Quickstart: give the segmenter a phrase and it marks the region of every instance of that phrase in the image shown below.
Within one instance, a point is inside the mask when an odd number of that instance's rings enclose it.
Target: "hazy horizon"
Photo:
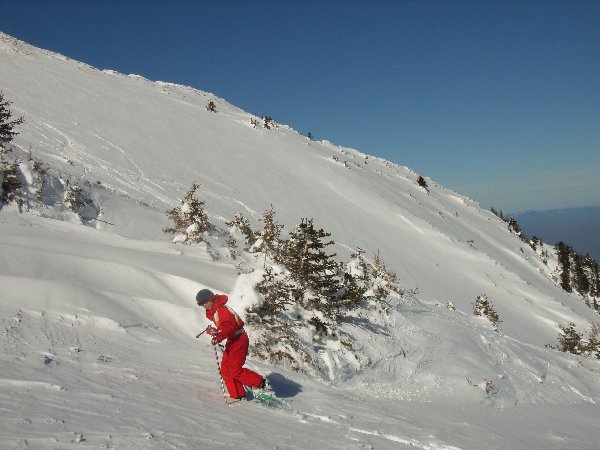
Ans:
[[[528,236],[536,235],[546,243],[554,245],[560,240],[573,247],[581,255],[590,254],[596,261],[600,261],[600,236],[598,230],[600,230],[600,206],[593,207],[571,208],[556,209],[543,211],[527,211],[513,215],[517,220],[521,227]]]

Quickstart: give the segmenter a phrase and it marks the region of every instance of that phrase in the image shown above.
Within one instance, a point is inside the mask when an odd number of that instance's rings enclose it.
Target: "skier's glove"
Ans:
[[[218,330],[210,325],[205,330],[207,334],[212,336],[216,336],[218,332]]]
[[[225,339],[225,336],[221,335],[215,335],[212,340],[211,342],[214,347],[216,345]]]

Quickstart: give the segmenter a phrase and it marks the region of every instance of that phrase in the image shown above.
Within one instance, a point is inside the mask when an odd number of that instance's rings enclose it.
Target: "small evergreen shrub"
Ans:
[[[560,344],[559,349],[564,352],[591,357],[594,357],[600,360],[600,324],[590,323],[590,328],[588,331],[588,338],[584,339],[582,334],[578,333],[573,322],[566,325],[559,325],[560,330],[558,338]]]
[[[199,187],[198,183],[194,182],[179,206],[167,211],[167,215],[174,225],[163,229],[163,233],[176,235],[172,241],[188,244],[193,244],[202,242],[204,233],[210,233],[210,226],[207,215],[204,209],[205,202],[199,200],[194,196]]]
[[[495,310],[493,306],[485,294],[478,296],[476,300],[473,312],[476,315],[480,316],[484,316],[496,327],[500,321],[498,314]]]
[[[3,92],[0,90],[0,150],[10,151],[9,145],[14,137],[18,132],[14,131],[14,127],[23,123],[23,116],[12,120],[12,114],[9,108],[11,102],[5,100]]]
[[[239,210],[234,219],[225,223],[227,227],[231,228],[233,232],[238,231],[243,235],[246,250],[250,248],[256,241],[256,234],[252,229],[250,223],[243,215]]]

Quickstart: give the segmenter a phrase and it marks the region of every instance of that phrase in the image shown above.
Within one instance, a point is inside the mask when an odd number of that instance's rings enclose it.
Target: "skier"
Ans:
[[[254,389],[265,389],[268,383],[265,378],[253,371],[243,367],[247,356],[249,345],[249,338],[243,327],[244,323],[236,313],[227,305],[228,297],[224,295],[218,295],[207,289],[201,289],[196,296],[197,305],[205,307],[206,317],[215,324],[216,328],[209,325],[205,332],[212,336],[212,344],[215,345],[227,338],[221,364],[221,375],[226,386],[232,401],[245,400],[246,394],[244,386]]]

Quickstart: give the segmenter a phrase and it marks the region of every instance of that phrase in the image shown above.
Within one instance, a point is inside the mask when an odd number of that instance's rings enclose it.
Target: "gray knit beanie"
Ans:
[[[206,303],[211,300],[211,298],[215,295],[211,290],[207,289],[201,289],[196,295],[196,300],[198,305],[202,305]]]

